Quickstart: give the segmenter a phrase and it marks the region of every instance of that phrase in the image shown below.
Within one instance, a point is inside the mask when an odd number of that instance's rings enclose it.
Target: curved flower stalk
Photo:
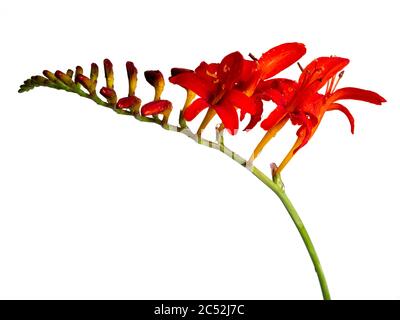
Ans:
[[[336,89],[337,85],[343,74],[342,69],[349,63],[348,59],[337,57],[321,57],[312,61],[301,73],[297,81],[273,77],[299,60],[306,52],[305,45],[298,43],[286,43],[275,47],[266,52],[258,59],[250,54],[251,60],[247,60],[238,52],[230,53],[218,63],[209,63],[203,62],[193,70],[181,68],[171,68],[170,82],[186,89],[187,94],[186,101],[180,110],[178,126],[169,122],[173,104],[170,100],[162,98],[165,82],[163,74],[158,70],[144,71],[145,79],[154,89],[154,98],[143,105],[141,99],[136,95],[137,75],[138,71],[132,62],[128,61],[126,65],[129,88],[127,95],[119,98],[114,88],[113,64],[106,58],[103,63],[106,83],[99,91],[103,99],[97,95],[97,82],[100,68],[93,62],[89,76],[85,76],[82,67],[76,67],[75,72],[69,68],[65,73],[59,70],[53,73],[47,70],[43,71],[43,75],[33,76],[21,85],[19,92],[25,92],[40,86],[48,87],[72,92],[89,99],[120,114],[132,116],[140,121],[154,123],[165,129],[181,133],[198,143],[220,151],[248,170],[274,192],[283,203],[300,234],[316,271],[324,300],[330,298],[327,282],[314,246],[300,217],[286,194],[280,173],[297,151],[306,145],[314,134],[326,112],[336,110],[343,112],[351,123],[351,132],[354,132],[354,120],[348,109],[337,102],[341,100],[350,99],[365,101],[377,105],[382,104],[386,100],[375,92],[351,87]],[[252,163],[264,147],[284,125],[290,122],[299,127],[296,142],[280,165],[271,164],[271,179]],[[247,161],[224,144],[223,134],[225,130],[234,136],[246,114],[250,114],[250,120],[244,130],[251,130],[259,123],[266,133]],[[202,137],[202,132],[216,115],[222,121],[216,128],[215,142]],[[197,117],[204,108],[207,112],[195,134],[186,123]],[[262,121],[264,108],[263,101],[271,101],[277,106]],[[326,85],[325,93],[318,92]]]

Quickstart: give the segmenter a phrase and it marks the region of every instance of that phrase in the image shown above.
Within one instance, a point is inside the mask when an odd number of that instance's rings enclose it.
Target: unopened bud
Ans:
[[[110,104],[115,105],[117,102],[117,97],[116,92],[112,89],[106,87],[102,87],[100,91],[100,94],[105,97]]]
[[[122,109],[131,109],[131,110],[134,114],[138,113],[141,104],[141,100],[138,97],[134,96],[129,96],[120,99],[117,104],[116,107]]]
[[[113,65],[109,59],[105,59],[104,62],[104,68],[105,72],[106,82],[108,88],[113,89],[114,87],[114,80]]]
[[[150,71],[145,71],[144,75],[148,83],[152,85],[155,89],[155,95],[154,99],[155,101],[160,100],[161,95],[163,91],[165,84],[164,78],[162,74],[159,70],[148,70]]]
[[[87,91],[88,89],[88,91],[90,95],[94,95],[95,93],[95,86],[93,82],[87,77],[82,74],[80,74],[75,78],[77,78],[77,82],[81,84]]]
[[[146,116],[162,114],[163,116],[162,123],[163,125],[167,124],[168,119],[170,114],[172,110],[172,104],[170,101],[166,100],[156,100],[158,101],[153,101],[146,104],[142,106],[141,112],[142,116]]]
[[[55,73],[55,75],[57,78],[58,79],[66,85],[70,87],[76,86],[75,85],[75,84],[71,78],[66,74],[62,72],[59,70],[58,69]]]
[[[90,78],[92,82],[96,84],[97,82],[98,77],[99,73],[99,69],[97,64],[96,63],[92,63],[91,66]]]
[[[179,74],[189,72],[193,72],[193,70],[182,68],[172,68],[171,71],[171,77],[173,77]]]
[[[128,96],[134,96],[137,84],[137,70],[133,63],[133,62],[128,61],[126,64],[127,73],[129,82],[129,91]]]

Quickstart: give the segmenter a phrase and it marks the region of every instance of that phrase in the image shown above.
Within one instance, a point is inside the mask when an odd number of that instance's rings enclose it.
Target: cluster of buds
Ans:
[[[127,61],[126,66],[129,86],[128,95],[119,99],[114,88],[114,75],[113,64],[109,59],[105,59],[103,63],[104,69],[106,86],[100,88],[99,93],[106,101],[101,100],[97,94],[97,85],[99,73],[99,66],[95,63],[91,64],[90,76],[84,75],[82,66],[77,66],[75,72],[69,68],[65,73],[59,70],[53,73],[47,70],[43,70],[43,75],[34,76],[27,80],[20,87],[19,92],[25,92],[39,86],[44,86],[74,92],[91,99],[98,103],[112,108],[116,110],[122,110],[130,112],[133,116],[155,116],[162,115],[161,124],[167,124],[169,116],[172,110],[172,104],[170,101],[161,99],[161,95],[164,89],[165,81],[161,72],[157,70],[146,71],[144,74],[148,83],[154,87],[155,92],[154,99],[141,107],[142,100],[135,95],[137,84],[138,72],[133,62]]]
[[[295,143],[279,166],[274,169],[275,174],[279,174],[296,152],[309,142],[327,111],[336,110],[343,112],[351,123],[351,131],[354,132],[354,120],[348,109],[337,101],[347,99],[360,100],[379,105],[386,101],[383,97],[372,91],[352,87],[337,89],[338,82],[342,78],[345,66],[349,63],[349,59],[338,57],[320,57],[313,60],[303,69],[298,62],[301,72],[297,80],[274,77],[297,61],[307,52],[305,46],[300,43],[285,43],[269,50],[257,58],[250,53],[250,59],[246,59],[238,52],[230,53],[217,63],[202,62],[194,70],[182,68],[172,68],[169,81],[186,89],[186,100],[180,111],[179,120],[179,129],[187,128],[186,121],[193,121],[204,109],[208,109],[197,131],[198,138],[214,117],[218,116],[220,120],[218,127],[219,137],[222,137],[222,131],[226,130],[233,135],[238,131],[239,123],[244,120],[246,114],[250,114],[250,120],[245,127],[245,131],[251,130],[258,124],[267,132],[251,154],[249,162],[254,161],[266,144],[288,123],[298,126],[297,139]],[[114,76],[113,65],[110,60],[104,59],[104,68],[106,85],[98,91],[107,101],[98,98],[96,88],[100,68],[93,62],[91,66],[90,76],[85,76],[81,66],[76,67],[75,74],[72,70],[51,72],[45,69],[42,76],[34,76],[24,82],[19,92],[27,91],[37,86],[45,86],[77,93],[124,114],[131,114],[140,120],[149,119],[166,127],[172,110],[172,102],[161,98],[165,85],[163,74],[158,70],[145,71],[144,75],[147,82],[154,87],[154,99],[141,107],[141,99],[136,96],[137,77],[138,72],[134,64],[128,60],[126,67],[129,86],[128,95],[118,99],[114,86]],[[276,106],[265,116],[264,101],[272,101]],[[326,85],[324,93],[319,92]]]

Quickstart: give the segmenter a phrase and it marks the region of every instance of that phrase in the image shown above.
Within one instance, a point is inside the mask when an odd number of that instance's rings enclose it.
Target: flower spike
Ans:
[[[102,100],[96,92],[99,69],[96,64],[92,63],[89,76],[84,74],[80,66],[76,67],[76,71],[69,70],[65,73],[59,70],[54,73],[45,69],[42,75],[33,76],[25,81],[20,87],[19,92],[24,92],[40,86],[49,87],[75,93],[109,109],[119,114],[129,115],[140,121],[160,125],[163,129],[181,133],[198,143],[220,151],[247,169],[277,195],[286,208],[302,237],[317,273],[324,299],[331,299],[324,274],[315,249],[301,219],[288,198],[280,174],[296,153],[310,141],[328,111],[340,111],[346,116],[350,124],[351,133],[354,133],[354,117],[341,101],[351,99],[379,105],[386,101],[383,97],[372,91],[351,87],[337,89],[338,84],[343,75],[343,70],[350,60],[339,57],[320,57],[311,61],[304,69],[297,61],[304,55],[306,50],[303,44],[294,42],[281,44],[267,51],[258,60],[253,54],[249,55],[251,60],[247,60],[237,51],[227,55],[218,63],[201,62],[194,70],[178,68],[172,68],[169,81],[184,88],[186,92],[186,100],[179,114],[179,125],[168,123],[173,106],[169,100],[161,99],[165,83],[162,73],[157,70],[151,70],[144,73],[146,79],[155,89],[154,99],[141,107],[141,100],[135,93],[137,82],[137,70],[133,62],[127,61],[126,68],[129,84],[128,95],[119,99],[114,88],[113,66],[110,60],[104,59],[104,67],[106,86],[101,88],[100,93],[107,101]],[[279,166],[271,163],[271,179],[252,163],[269,141],[288,123],[297,126],[297,139]],[[224,133],[225,128],[233,136],[238,130],[240,121],[244,120],[246,114],[250,114],[250,120],[245,127],[244,132],[252,129],[259,123],[265,134],[254,150],[248,162],[225,144]],[[302,72],[296,81],[274,76],[296,62]],[[220,120],[215,129],[215,140],[209,140],[202,137],[202,131],[216,115]],[[204,110],[206,113],[196,133],[185,123],[196,118]],[[270,101],[277,106],[267,114],[263,107],[263,101]]]

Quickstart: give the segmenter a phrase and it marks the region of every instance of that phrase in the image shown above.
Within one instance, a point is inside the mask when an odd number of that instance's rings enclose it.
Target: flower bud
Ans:
[[[179,74],[187,72],[193,72],[193,70],[182,68],[172,68],[171,71],[171,77],[173,77]]]
[[[96,63],[92,63],[91,66],[90,78],[93,83],[97,84],[97,82],[99,71],[98,65]]]
[[[108,103],[112,104],[110,105],[115,105],[117,102],[117,97],[116,92],[112,89],[106,87],[102,87],[100,91],[100,94],[106,98]]]
[[[148,70],[150,71],[145,71],[144,75],[148,83],[152,85],[155,89],[155,94],[154,99],[155,101],[160,100],[161,94],[164,88],[165,82],[162,73],[158,70]]]
[[[146,104],[142,106],[141,112],[142,116],[146,116],[162,114],[163,116],[162,124],[165,125],[167,122],[170,114],[172,110],[172,104],[170,101],[166,100],[156,100],[158,101],[153,101]]]
[[[74,72],[72,71],[74,70],[68,69],[66,73],[72,80],[73,74]]]
[[[108,88],[113,89],[114,87],[114,80],[113,65],[109,59],[105,59],[104,62],[104,68],[105,72],[106,82]]]
[[[76,78],[77,82],[83,86],[88,91],[90,95],[94,95],[95,93],[95,86],[93,82],[87,77],[82,74],[79,74]]]
[[[134,113],[138,113],[141,103],[141,101],[138,97],[134,96],[129,96],[120,99],[117,104],[116,107],[120,109],[132,109],[130,110]]]
[[[71,78],[66,74],[62,72],[59,70],[58,69],[55,73],[55,76],[66,85],[69,87],[71,87],[75,86],[75,84]]]
[[[43,73],[43,75],[51,81],[56,83],[60,81],[57,78],[53,73],[48,70],[44,70]]]
[[[75,81],[77,84],[77,77],[81,74],[83,74],[83,68],[81,66],[77,66],[75,72]]]
[[[137,70],[133,63],[133,62],[128,61],[127,63],[126,61],[126,66],[129,83],[129,91],[128,96],[134,96],[137,84]]]
[[[45,86],[48,85],[49,85],[49,79],[46,78],[42,76],[38,75],[39,76],[34,76],[30,79],[36,84]]]

